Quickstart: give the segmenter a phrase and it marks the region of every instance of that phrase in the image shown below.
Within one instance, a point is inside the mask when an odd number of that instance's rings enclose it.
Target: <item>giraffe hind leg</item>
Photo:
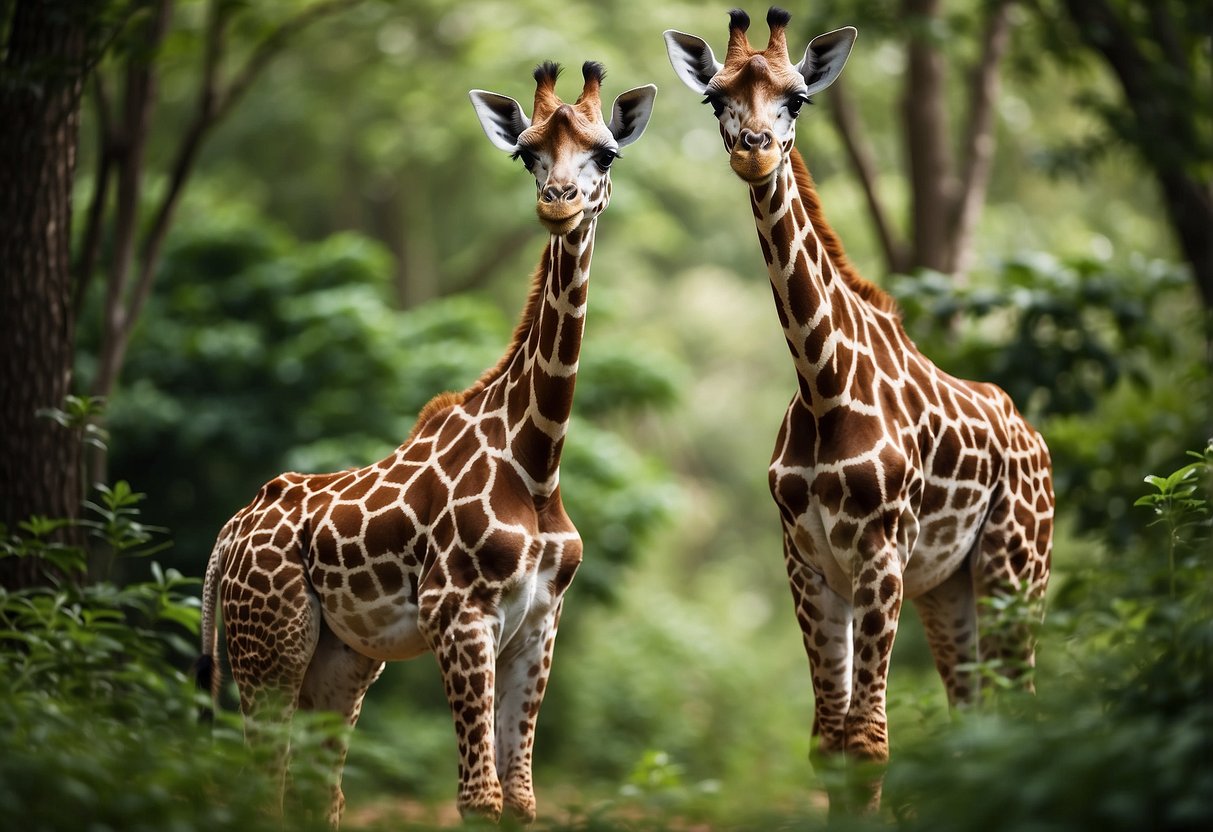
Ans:
[[[923,623],[928,643],[938,672],[944,684],[950,706],[956,707],[971,703],[976,698],[977,684],[972,668],[976,659],[977,643],[977,625],[973,581],[967,560],[965,565],[932,590],[914,599],[913,603]]]
[[[280,553],[275,552],[271,558],[284,578],[258,580],[258,557],[238,553],[232,558],[248,557],[252,563],[245,568],[235,561],[229,568],[228,575],[246,575],[240,588],[225,587],[223,607],[229,663],[239,692],[247,742],[256,756],[265,758],[277,783],[279,813],[285,810],[290,752],[290,727],[307,670],[319,641],[321,620],[318,600],[306,583],[301,565],[284,561]],[[260,595],[246,591],[250,585],[263,590]]]
[[[996,674],[1014,682],[1029,692],[1034,691],[1035,637],[1043,612],[1043,598],[1049,571],[1049,526],[1036,523],[1031,509],[1016,493],[1001,495],[994,506],[976,550],[973,562],[973,580],[977,598],[978,640],[977,648],[979,665],[987,676],[982,683],[987,686],[992,680],[988,675]]]
[[[317,646],[304,676],[298,699],[300,711],[332,712],[340,715],[345,725],[352,730],[357,723],[365,693],[382,671],[384,662],[358,654],[344,643],[322,622]],[[330,826],[337,828],[346,802],[340,785],[349,743],[348,733],[341,732],[326,739],[325,745],[332,755],[333,770],[328,815]]]

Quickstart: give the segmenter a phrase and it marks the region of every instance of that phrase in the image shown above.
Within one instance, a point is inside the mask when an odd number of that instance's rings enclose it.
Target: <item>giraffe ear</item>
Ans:
[[[805,95],[810,95],[827,88],[835,81],[842,71],[856,39],[857,31],[854,27],[848,26],[818,36],[811,41],[807,48],[803,59],[796,67],[803,77],[808,88]]]
[[[530,120],[524,115],[518,102],[506,96],[480,90],[471,90],[469,95],[482,127],[491,142],[501,150],[512,153],[516,150],[519,135],[530,126]]]
[[[643,132],[651,116],[657,88],[650,84],[630,90],[619,95],[613,103],[608,128],[621,148],[637,140]]]
[[[709,45],[699,37],[674,30],[666,30],[663,36],[665,40],[670,61],[676,73],[683,82],[697,94],[703,94],[712,78],[721,70],[722,66],[715,58]]]

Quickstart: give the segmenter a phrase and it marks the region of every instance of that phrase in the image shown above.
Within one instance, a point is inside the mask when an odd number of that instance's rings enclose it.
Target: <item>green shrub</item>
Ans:
[[[182,669],[197,654],[198,602],[187,593],[197,581],[150,563],[151,578],[119,587],[108,580],[88,581],[89,550],[124,559],[148,556],[159,548],[155,529],[139,523],[137,505],[143,497],[121,481],[86,504],[86,517],[78,524],[88,546],[60,543],[52,536],[68,525],[61,521],[35,517],[15,531],[0,528],[0,558],[34,558],[45,570],[47,585],[16,591],[0,590],[0,814],[22,830],[267,830],[280,828],[268,811],[276,794],[265,749],[257,753],[245,748],[238,716],[223,716],[214,730],[198,720],[206,701]],[[303,764],[293,769],[298,794],[327,801],[324,742],[334,734],[329,720],[300,720],[291,739]],[[303,823],[298,828],[322,828],[322,824]]]

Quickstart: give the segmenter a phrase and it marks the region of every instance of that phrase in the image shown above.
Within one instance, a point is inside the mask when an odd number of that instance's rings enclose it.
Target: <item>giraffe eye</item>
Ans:
[[[806,103],[811,104],[813,103],[809,97],[798,94],[794,94],[787,100],[786,105],[790,117],[794,119],[800,115],[802,105]]]
[[[513,154],[512,158],[520,159],[527,171],[532,171],[536,161],[535,154],[528,148],[519,146]]]
[[[604,171],[608,170],[615,159],[620,155],[614,150],[603,148],[596,152],[594,159],[599,168]]]
[[[705,97],[702,103],[711,105],[713,109],[715,117],[719,118],[723,112],[725,107],[725,101],[715,93],[709,92]]]

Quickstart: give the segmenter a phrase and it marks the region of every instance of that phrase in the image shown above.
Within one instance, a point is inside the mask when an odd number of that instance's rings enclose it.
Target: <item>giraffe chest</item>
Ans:
[[[823,422],[798,411],[794,404],[781,431],[769,471],[771,489],[793,548],[788,553],[816,572],[843,598],[851,597],[855,579],[871,561],[892,555],[900,568],[906,596],[912,598],[931,590],[960,568],[980,534],[993,492],[989,480],[960,482],[936,475],[930,454],[923,456],[916,426],[877,431],[862,418],[824,443],[821,438]],[[855,436],[866,436],[870,441],[854,443]]]

